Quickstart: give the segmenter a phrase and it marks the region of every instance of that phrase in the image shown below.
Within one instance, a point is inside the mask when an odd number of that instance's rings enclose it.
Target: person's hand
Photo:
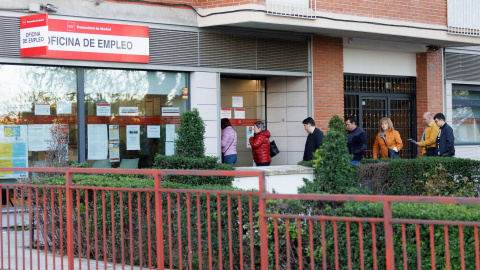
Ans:
[[[419,146],[420,145],[419,142],[414,142],[415,144]]]
[[[395,147],[392,149],[396,152],[398,152],[397,147]]]

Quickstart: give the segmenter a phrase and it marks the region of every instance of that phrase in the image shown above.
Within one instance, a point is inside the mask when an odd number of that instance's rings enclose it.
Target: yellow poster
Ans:
[[[0,157],[7,157],[12,158],[13,153],[12,148],[12,143],[0,143]]]
[[[13,160],[11,159],[0,159],[0,167],[13,167]],[[12,174],[12,172],[8,171],[0,171],[0,175],[2,176],[8,174]]]

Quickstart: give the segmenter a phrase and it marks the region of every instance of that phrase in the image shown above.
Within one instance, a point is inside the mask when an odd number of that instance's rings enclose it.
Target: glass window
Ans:
[[[50,143],[47,142],[52,124],[60,124],[65,134],[68,129],[68,150],[70,159],[76,160],[78,155],[77,146],[77,72],[74,68],[9,65],[0,65],[0,112],[0,124],[3,131],[1,135],[4,144],[8,144],[11,136],[18,136],[15,141],[27,141],[29,167],[44,163],[46,156],[46,150]],[[17,163],[22,158],[24,151],[14,141],[13,146],[7,145],[11,151],[5,155],[13,157],[13,164],[3,164],[18,167],[24,167]],[[2,162],[10,162],[3,156]]]
[[[107,166],[117,167],[133,160],[133,168],[138,160],[138,168],[150,167],[153,163],[155,154],[159,153],[168,155],[173,154],[173,140],[176,135],[175,131],[180,123],[180,114],[187,110],[187,100],[182,98],[182,88],[187,87],[187,77],[186,73],[118,70],[106,69],[85,69],[85,103],[87,131],[87,159],[93,167],[104,158],[108,160]],[[105,148],[95,149],[94,144],[105,139],[109,140],[108,158],[105,152]],[[160,130],[160,138],[156,135],[155,129]],[[118,135],[118,142],[116,138],[115,131]],[[109,127],[113,133],[109,134]],[[115,155],[119,155],[118,160]]]
[[[480,143],[480,87],[476,86],[457,86],[453,85],[452,98],[453,112],[452,127],[454,131],[456,144],[465,144]]]

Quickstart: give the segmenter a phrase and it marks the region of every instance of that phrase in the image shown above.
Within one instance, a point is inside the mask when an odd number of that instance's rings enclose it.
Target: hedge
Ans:
[[[240,191],[235,188],[222,185],[209,185],[193,186],[177,183],[162,181],[162,188],[171,189],[169,202],[167,192],[162,192],[164,252],[165,266],[171,269],[178,269],[181,262],[185,268],[189,260],[187,218],[187,199],[186,193],[175,192],[175,189],[212,190],[209,195],[203,193],[198,196],[194,193],[190,195],[191,253],[194,269],[200,269],[198,257],[202,257],[202,267],[208,268],[209,251],[212,252],[212,263],[216,269],[222,263],[224,268],[228,268],[230,259],[234,265],[239,265],[240,246],[238,224],[238,200],[241,199],[242,211],[242,218],[245,229],[241,232],[244,261],[250,261],[250,234],[255,238],[255,243],[259,242],[258,233],[252,233],[249,229],[249,195],[219,195],[221,200],[220,219],[217,214],[217,190]],[[115,231],[116,262],[121,264],[121,233],[123,224],[123,244],[125,251],[125,264],[148,266],[148,249],[151,249],[153,268],[157,267],[155,213],[155,192],[122,192],[113,191],[114,209],[114,219],[112,223],[111,200],[111,191],[96,191],[96,197],[92,190],[88,191],[88,199],[84,189],[73,190],[74,230],[74,245],[75,255],[104,261],[104,251],[109,262],[113,260],[112,230]],[[66,227],[66,193],[62,192],[62,207],[58,204],[59,189],[46,188],[46,208],[42,200],[44,189],[33,189],[32,207],[39,210],[39,225],[41,232],[47,226],[50,249],[52,244],[51,225],[51,215],[56,216],[55,230],[56,250],[60,249],[60,238],[63,238],[63,251],[67,250],[67,242],[66,229],[62,234],[59,230],[60,209],[62,209],[63,226]],[[153,179],[119,175],[91,175],[73,174],[73,185],[82,186],[137,188],[154,188]],[[64,176],[52,176],[34,184],[65,185]],[[210,228],[211,246],[208,242],[207,195],[210,203]],[[258,213],[258,196],[251,196],[254,213]],[[220,220],[222,243],[221,250],[219,247],[218,220]],[[95,228],[98,228],[98,255],[95,250]],[[198,243],[197,219],[200,219],[201,243]],[[197,213],[197,199],[201,200],[200,217]],[[223,261],[218,261],[219,249],[223,252]],[[231,204],[231,216],[228,215],[228,196]],[[183,244],[180,250],[178,245],[179,234]],[[46,221],[42,214],[44,209],[48,212]],[[232,241],[232,257],[229,248],[228,241]],[[132,221],[132,238],[130,238],[130,218]],[[147,219],[147,210],[150,206],[150,220]],[[131,216],[128,214],[129,204],[133,210]],[[148,236],[152,239],[151,246],[147,245]],[[87,234],[90,240],[90,247],[86,244]],[[52,204],[51,197],[52,190],[55,198]],[[89,212],[89,220],[85,216],[87,208]],[[130,256],[130,250],[133,246],[132,262]],[[172,241],[172,252],[167,246]],[[124,203],[120,204],[120,192]],[[36,191],[40,200],[36,201]],[[141,219],[141,229],[137,220]],[[172,211],[169,219],[168,209]],[[143,242],[140,246],[140,234]],[[89,229],[88,234],[86,227],[87,222]],[[172,226],[169,233],[169,222]],[[104,240],[103,231],[107,234]],[[96,222],[94,216],[95,212],[97,216]],[[105,250],[103,242],[107,243]],[[255,258],[257,265],[259,257]],[[181,203],[177,209],[177,202]],[[77,217],[80,210],[80,219]],[[147,231],[150,224],[150,233]],[[104,199],[106,208],[102,203]],[[179,227],[179,215],[181,227]],[[140,208],[138,203],[140,197]],[[259,254],[257,249],[255,254]]]
[[[234,170],[234,166],[227,164],[219,163],[218,158],[206,156],[204,157],[187,157],[179,155],[166,156],[157,154],[155,158],[153,169],[168,169],[191,170]],[[234,178],[225,176],[215,176],[211,177],[203,176],[191,176],[171,175],[162,177],[162,179],[167,181],[191,185],[193,186],[198,185],[207,185],[211,184],[216,185],[231,185]]]
[[[362,160],[359,169],[360,179],[361,177],[360,185],[366,185],[366,182],[371,182],[370,186],[374,194],[395,195],[420,195],[425,193],[425,183],[433,178],[431,177],[437,174],[435,170],[440,163],[451,179],[457,181],[455,189],[469,188],[473,183],[477,196],[480,191],[480,161],[460,158],[424,157],[420,157],[415,159],[385,159],[381,160],[366,159]]]
[[[202,268],[208,268],[210,251],[214,270],[222,264],[224,269],[230,268],[230,260],[236,269],[242,262],[245,269],[250,269],[250,260],[253,259],[255,268],[259,267],[260,249],[258,210],[258,196],[251,196],[251,205],[249,195],[230,195],[231,215],[227,211],[228,194],[221,194],[220,218],[217,214],[217,190],[239,191],[235,188],[219,185],[192,186],[176,183],[162,182],[162,188],[171,189],[169,204],[166,192],[162,192],[162,197],[165,267],[172,269],[180,269],[179,261],[184,269],[192,255],[193,269],[199,269],[199,256],[202,256]],[[74,191],[74,247],[76,256],[88,257],[103,260],[105,250],[108,262],[112,260],[112,230],[115,231],[116,261],[121,263],[121,229],[122,223],[124,232],[125,264],[131,264],[129,250],[133,247],[133,264],[148,267],[148,248],[153,255],[152,267],[157,267],[154,192],[148,192],[150,201],[146,199],[147,192],[131,192],[132,217],[128,215],[129,197],[128,192],[122,192],[123,204],[119,203],[120,192],[114,192],[114,220],[111,219],[110,191],[105,191],[105,200],[101,191],[97,191],[95,198],[92,190],[88,192],[88,204],[85,190]],[[382,217],[383,213],[382,205],[377,203],[358,203],[350,202],[336,205],[334,210],[327,202],[268,200],[267,205],[267,213],[359,217]],[[394,218],[411,219],[480,221],[480,206],[396,203],[392,205]],[[72,179],[75,186],[121,187],[128,188],[152,188],[154,184],[152,179],[117,175],[85,175],[75,174]],[[310,249],[309,240],[310,223],[304,219],[300,219],[300,231],[296,220],[290,219],[288,226],[290,245],[290,263],[293,268],[298,262],[297,244],[301,234],[303,263],[305,270],[310,262]],[[62,193],[62,209],[56,199],[52,204],[50,195],[53,189],[54,198],[58,198],[58,189],[46,188],[46,203],[47,220],[40,214],[40,231],[46,226],[51,229],[51,215],[60,216],[59,209],[63,210],[62,217],[64,228],[66,225],[66,203],[65,192]],[[208,242],[207,194],[200,194],[200,216],[197,215],[197,194],[190,195],[190,208],[191,242],[192,250],[188,250],[187,202],[185,193],[177,193],[174,189],[211,190],[209,198],[210,214],[210,228],[211,246]],[[372,232],[370,223],[363,223],[363,240],[365,265],[366,269],[373,269]],[[278,219],[279,259],[280,269],[287,269],[286,220]],[[335,265],[334,230],[332,221],[325,221],[326,255],[329,269]],[[340,269],[347,269],[346,243],[346,223],[338,221],[337,228]],[[444,246],[443,226],[434,226],[436,266],[444,268],[445,255]],[[319,221],[313,221],[314,262],[317,267],[322,266],[322,232]],[[416,268],[416,258],[415,225],[407,225],[408,268]],[[385,249],[382,223],[376,223],[376,242],[378,269],[385,269]],[[430,267],[430,238],[428,226],[421,225],[422,267]],[[450,256],[452,265],[458,265],[459,255],[459,241],[458,228],[449,226]],[[267,222],[269,264],[271,268],[276,265],[274,219],[269,218]],[[350,223],[353,269],[359,269],[360,253],[358,242],[358,223]],[[466,265],[474,265],[474,237],[472,228],[465,226],[464,231]],[[400,224],[394,224],[394,239],[396,268],[403,268]],[[54,176],[43,179],[42,184],[61,185],[65,183],[64,177]],[[36,202],[34,194],[31,206],[43,214],[44,206],[42,199]],[[55,224],[57,251],[60,237],[64,239],[64,251],[66,251],[66,235],[62,235]],[[98,228],[98,255],[95,254],[94,241],[94,228]],[[241,199],[241,213],[242,227],[238,222],[238,199]],[[140,252],[138,219],[142,220],[140,232],[143,241]],[[201,243],[198,243],[197,219],[200,219]],[[220,249],[218,234],[218,225],[221,226],[222,249]],[[107,246],[103,248],[103,230],[108,235],[105,239]],[[150,220],[147,220],[147,201],[150,205]],[[131,217],[133,237],[130,238],[129,221]],[[86,243],[86,234],[90,239],[90,252]],[[39,199],[43,196],[43,189],[38,189]],[[150,235],[152,243],[149,247],[146,240]],[[89,220],[84,219],[87,208],[89,212]],[[253,214],[251,224],[249,213],[250,206]],[[86,226],[87,221],[91,230],[87,235]],[[243,261],[238,257],[241,249],[243,253]],[[219,250],[222,251],[223,258],[219,261]],[[228,242],[232,243],[231,256]],[[172,245],[171,253],[168,247],[171,241]],[[252,247],[254,257],[249,256]],[[79,210],[81,214],[81,219],[76,215]],[[172,214],[169,221],[168,208]],[[80,224],[80,238],[77,229]],[[179,235],[182,243],[179,249]],[[96,223],[93,214],[97,213]],[[106,207],[101,206],[104,199]],[[167,229],[170,222],[171,232]],[[140,208],[137,204],[140,196]],[[150,223],[150,234],[147,231]],[[140,264],[140,253],[143,260]],[[104,212],[107,219],[103,220]]]

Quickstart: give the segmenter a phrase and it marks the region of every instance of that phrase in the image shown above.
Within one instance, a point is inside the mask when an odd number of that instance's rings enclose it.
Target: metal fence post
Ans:
[[[391,202],[389,201],[385,201],[383,202],[384,210],[384,228],[385,236],[386,258],[386,269],[389,270],[395,270],[394,255],[393,234],[392,215],[392,211]]]
[[[67,211],[66,215],[67,221],[67,242],[68,240],[67,249],[68,265],[68,269],[74,269],[74,262],[73,229],[74,225],[73,224],[73,202],[72,187],[71,189],[72,181],[72,174],[69,170],[66,173],[66,185],[65,183],[66,191],[66,205]]]
[[[260,242],[261,264],[261,269],[268,269],[268,243],[267,228],[267,224],[265,216],[266,212],[265,185],[265,172],[262,172],[259,178],[259,215],[260,237]]]
[[[155,196],[155,212],[156,234],[157,256],[157,269],[164,270],[164,258],[163,231],[163,217],[162,200],[160,188],[161,188],[161,181],[159,173],[154,174]]]

